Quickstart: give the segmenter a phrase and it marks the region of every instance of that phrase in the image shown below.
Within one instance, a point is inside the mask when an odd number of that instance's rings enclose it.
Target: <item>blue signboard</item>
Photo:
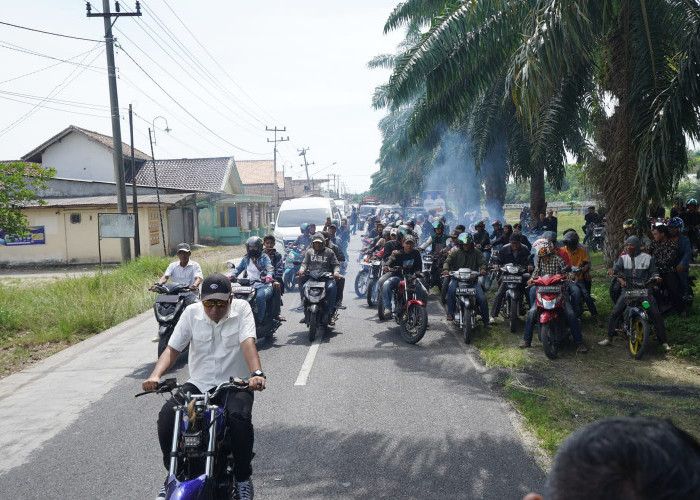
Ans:
[[[21,235],[8,234],[3,230],[0,229],[0,245],[9,246],[15,246],[34,245],[45,244],[45,226],[30,226],[29,231]]]

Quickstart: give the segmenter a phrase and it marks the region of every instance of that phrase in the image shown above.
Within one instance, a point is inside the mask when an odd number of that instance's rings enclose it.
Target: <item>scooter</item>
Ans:
[[[281,323],[273,310],[271,302],[266,308],[265,316],[262,321],[258,321],[257,290],[252,286],[256,283],[269,283],[273,282],[265,279],[261,280],[251,280],[247,278],[237,278],[231,275],[230,279],[232,283],[232,294],[234,298],[247,301],[249,304],[256,320],[256,337],[259,339],[265,339],[270,338],[281,325]]]
[[[473,332],[476,327],[478,305],[476,302],[476,286],[482,286],[478,282],[479,271],[473,271],[467,268],[463,268],[449,273],[450,277],[458,282],[455,292],[456,308],[459,327],[463,334],[465,343],[470,344]]]
[[[175,414],[169,473],[166,485],[166,500],[202,500],[231,499],[236,498],[233,474],[233,455],[222,453],[222,446],[227,429],[224,409],[211,401],[224,390],[245,391],[248,387],[248,381],[231,377],[228,383],[222,383],[211,393],[199,394],[181,393],[182,403],[174,408]],[[172,393],[181,387],[175,379],[167,379],[158,385],[156,390],[143,392],[136,395]]]
[[[561,341],[568,337],[568,331],[565,311],[564,294],[566,290],[566,276],[561,274],[540,277],[533,280],[533,284],[536,288],[536,317],[538,328],[538,337],[542,344],[545,355],[551,359],[556,359],[558,352],[558,347]]]
[[[159,338],[158,343],[158,358],[161,355],[167,346],[173,331],[182,313],[186,307],[185,302],[186,297],[194,293],[187,284],[173,283],[162,284],[156,283],[154,286],[154,291],[159,294],[156,298],[153,306],[156,319],[159,324],[158,334]]]
[[[328,302],[326,288],[328,281],[333,279],[333,274],[326,272],[309,271],[309,279],[304,286],[304,321],[309,329],[309,342],[314,342],[319,326],[328,328],[331,319],[335,320],[338,316],[338,311],[335,307],[334,303],[332,308]]]
[[[298,248],[290,245],[287,249],[285,260],[285,267],[283,277],[283,282],[286,290],[292,292],[298,284],[298,279],[297,275],[300,265],[295,263],[299,260],[299,256],[303,253],[303,248]]]

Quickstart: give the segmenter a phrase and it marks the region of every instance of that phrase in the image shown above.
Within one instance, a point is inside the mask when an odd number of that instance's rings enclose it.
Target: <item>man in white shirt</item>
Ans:
[[[157,283],[163,285],[171,278],[174,283],[187,284],[193,292],[198,288],[202,281],[203,275],[200,265],[194,261],[190,260],[191,250],[189,244],[185,243],[180,243],[177,248],[177,256],[179,261],[170,263],[164,274]],[[193,293],[186,295],[185,302],[185,306],[190,305],[196,301],[196,295]],[[155,291],[155,284],[150,291]]]
[[[256,337],[255,322],[250,305],[244,300],[232,300],[230,280],[224,275],[216,273],[207,277],[202,284],[202,300],[187,308],[183,313],[170,339],[168,346],[158,360],[152,374],[142,384],[144,391],[155,390],[163,374],[168,371],[182,351],[189,345],[189,364],[190,378],[180,391],[184,392],[201,393],[228,381],[230,377],[249,378],[249,392],[239,391],[224,392],[214,399],[215,403],[225,407],[227,411],[226,423],[228,430],[226,444],[234,455],[235,465],[233,472],[239,499],[244,500],[253,499],[253,488],[251,479],[254,435],[252,420],[253,391],[264,391],[266,381],[255,344]],[[174,420],[173,407],[177,405],[177,394],[161,408],[158,420],[158,434],[165,467],[169,468]]]

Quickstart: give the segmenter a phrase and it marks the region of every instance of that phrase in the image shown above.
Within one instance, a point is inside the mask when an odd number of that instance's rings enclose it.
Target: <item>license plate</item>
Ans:
[[[252,292],[253,288],[254,287],[246,286],[242,286],[240,287],[232,287],[232,293],[235,294],[241,294],[245,293],[247,294]]]
[[[456,294],[459,295],[474,295],[477,293],[476,292],[475,288],[463,287],[461,287],[456,290]]]
[[[626,296],[629,297],[647,297],[649,292],[645,289],[635,289],[633,290],[625,291]]]
[[[516,275],[504,275],[503,278],[503,282],[510,283],[521,283],[522,281],[522,276]]]
[[[316,287],[325,288],[325,282],[313,281],[308,281],[306,285],[309,287]]]
[[[559,286],[539,286],[536,290],[540,293],[560,293],[561,291],[561,287]]]

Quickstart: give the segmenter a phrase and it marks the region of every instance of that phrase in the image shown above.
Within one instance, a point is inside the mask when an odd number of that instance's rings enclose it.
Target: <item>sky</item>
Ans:
[[[238,160],[273,159],[273,136],[265,127],[287,128],[277,136],[291,139],[278,145],[278,167],[294,178],[306,177],[298,150],[308,148],[309,173],[318,178],[337,173],[350,193],[368,190],[382,141],[377,125],[385,112],[371,109],[372,90],[388,79],[389,71],[367,69],[367,62],[378,54],[393,52],[403,33],[383,34],[383,24],[399,0],[356,0],[352,2],[309,0],[252,2],[248,0],[141,0],[143,17],[120,17],[114,25],[116,67],[123,142],[129,141],[128,106],[133,105],[135,148],[150,154],[148,127],[156,131],[155,158],[181,158],[233,156]],[[112,136],[102,17],[87,18],[83,0],[34,0],[30,2],[12,2],[3,6],[2,22],[89,40],[76,40],[0,25],[0,160],[16,160],[71,124]],[[120,1],[122,12],[134,11],[135,0]],[[92,1],[93,12],[102,12],[102,0]]]

